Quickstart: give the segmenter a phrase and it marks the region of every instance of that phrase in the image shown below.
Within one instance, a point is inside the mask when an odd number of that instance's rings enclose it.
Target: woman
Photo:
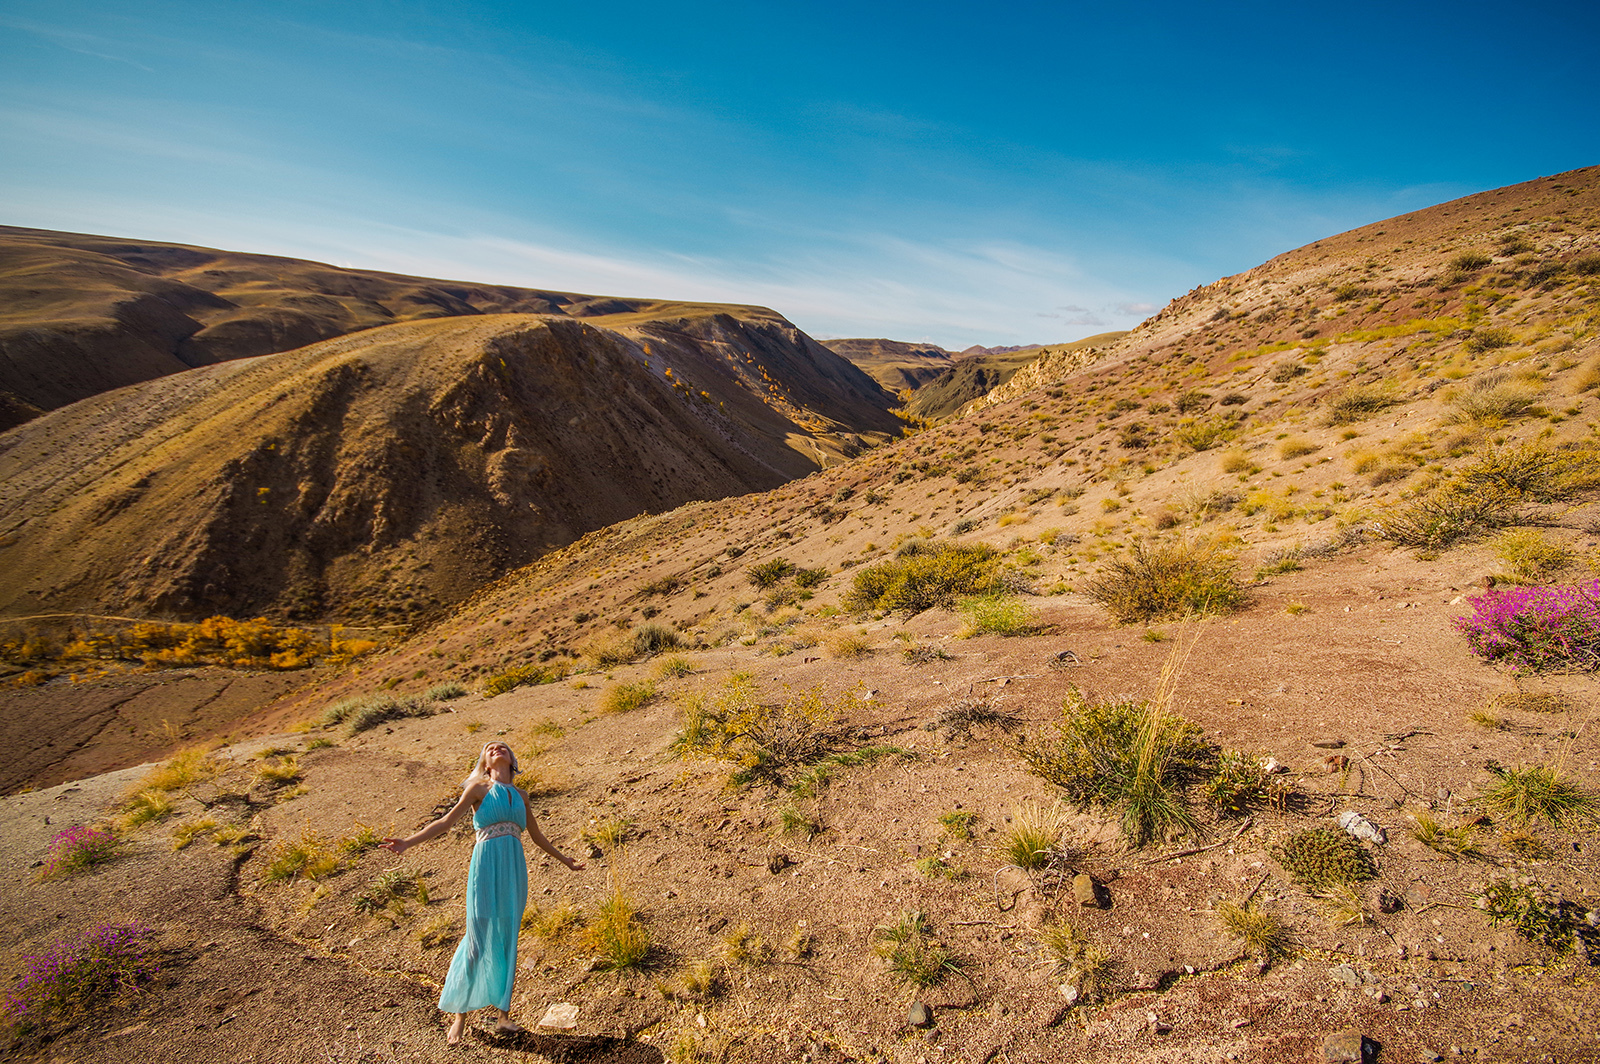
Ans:
[[[485,745],[456,805],[443,816],[406,839],[385,838],[383,846],[397,854],[448,831],[468,809],[472,809],[477,838],[469,869],[465,906],[465,931],[453,958],[439,1003],[440,1010],[454,1015],[447,1037],[452,1046],[462,1041],[467,1012],[492,1005],[498,1012],[495,1033],[508,1034],[523,1031],[508,1015],[516,964],[517,943],[527,896],[527,870],[521,835],[525,829],[538,847],[573,871],[585,866],[560,854],[526,813],[527,797],[513,782],[519,766],[508,744],[494,740]]]

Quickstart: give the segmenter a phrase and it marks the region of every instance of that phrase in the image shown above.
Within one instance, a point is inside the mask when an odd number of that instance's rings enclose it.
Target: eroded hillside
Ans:
[[[67,609],[102,613],[276,615],[299,619],[403,622],[436,613],[491,579],[587,532],[639,513],[774,486],[896,431],[886,396],[870,379],[771,312],[735,313],[698,307],[665,307],[652,314],[612,315],[608,327],[545,315],[475,315],[380,327],[289,352],[198,369],[92,398],[43,416],[0,437],[0,606],[14,615]]]

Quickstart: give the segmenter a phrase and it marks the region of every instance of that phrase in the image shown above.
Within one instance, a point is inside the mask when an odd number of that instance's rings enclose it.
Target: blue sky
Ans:
[[[573,3],[0,1],[0,222],[275,253],[377,269],[595,293],[768,304],[816,336],[882,336],[960,346],[1059,341],[1133,324],[1184,291],[1335,232],[1481,190],[1599,162],[1600,7],[1591,3],[1026,3]]]

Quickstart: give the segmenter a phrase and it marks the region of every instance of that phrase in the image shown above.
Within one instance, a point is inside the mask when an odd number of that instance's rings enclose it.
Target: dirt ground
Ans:
[[[713,686],[734,669],[755,671],[764,699],[812,686],[856,694],[850,720],[860,741],[892,744],[913,754],[843,771],[811,801],[760,788],[726,790],[727,764],[668,757],[680,715],[669,698],[628,714],[596,714],[601,687],[555,684],[451,702],[449,711],[309,749],[311,734],[267,737],[225,749],[243,782],[261,749],[298,748],[306,793],[289,800],[257,783],[226,814],[268,840],[417,828],[452,797],[484,736],[509,736],[545,782],[533,805],[552,840],[582,853],[584,829],[619,816],[631,822],[628,840],[575,875],[535,858],[530,895],[544,914],[569,901],[583,909],[617,886],[639,906],[655,944],[650,968],[626,975],[594,971],[575,944],[525,934],[514,1014],[530,1025],[555,1001],[579,1006],[577,1031],[497,1041],[479,1024],[466,1051],[446,1052],[433,1000],[454,940],[424,947],[418,934],[458,914],[471,836],[456,835],[398,859],[373,851],[322,883],[263,884],[270,842],[237,856],[204,840],[174,853],[166,826],[148,827],[106,868],[59,885],[34,883],[30,867],[62,824],[90,821],[142,774],[137,768],[3,800],[0,860],[8,879],[1,915],[23,955],[65,930],[112,918],[141,921],[160,931],[167,969],[140,998],[57,1031],[42,1045],[12,1047],[19,1059],[372,1060],[533,1059],[878,1060],[1304,1061],[1319,1059],[1324,1036],[1353,1025],[1395,1062],[1432,1052],[1480,1060],[1595,1060],[1596,969],[1546,953],[1474,911],[1476,894],[1491,876],[1529,875],[1593,909],[1600,899],[1593,833],[1541,829],[1549,857],[1525,861],[1498,844],[1499,823],[1482,828],[1483,860],[1452,860],[1414,840],[1412,815],[1427,811],[1453,825],[1475,814],[1489,759],[1512,765],[1556,759],[1591,789],[1599,778],[1593,677],[1542,680],[1568,699],[1561,713],[1512,713],[1505,729],[1485,730],[1465,718],[1513,682],[1473,660],[1448,623],[1484,560],[1465,550],[1428,563],[1375,546],[1274,579],[1234,618],[1162,626],[1168,640],[1152,644],[1072,595],[1039,601],[1048,631],[1027,637],[957,639],[954,615],[930,610],[902,627],[952,656],[920,666],[903,663],[888,620],[869,632],[875,650],[857,659],[775,657],[738,646],[694,654],[695,671],[663,688]],[[1185,654],[1174,707],[1226,747],[1242,746],[1287,765],[1302,797],[1288,808],[1209,824],[1205,838],[1128,851],[1105,816],[1072,817],[1073,866],[1101,882],[1108,908],[1075,906],[1070,882],[1007,868],[992,848],[1022,802],[1056,800],[1049,785],[1026,772],[1013,736],[992,727],[963,738],[925,727],[958,699],[984,697],[1035,736],[1049,730],[1069,689],[1148,696],[1175,645]],[[1361,923],[1337,928],[1271,859],[1269,843],[1350,808],[1387,830]],[[926,995],[934,1025],[907,1026],[908,992],[894,985],[872,948],[873,929],[921,910],[962,971]],[[1114,989],[1103,1003],[1070,1005],[1033,931],[1064,918],[1117,959]],[[1219,926],[1213,909],[1256,888],[1255,901],[1293,928],[1299,953],[1263,971]],[[400,864],[423,875],[430,899],[401,916],[364,916],[353,903],[383,869]],[[704,1001],[664,995],[697,960],[715,964],[719,983]],[[951,839],[936,818],[955,809],[977,813],[973,840]],[[786,802],[822,827],[814,837],[778,832]],[[766,945],[730,959],[729,932],[744,925]],[[930,855],[961,871],[957,879],[918,871]],[[1325,771],[1330,750],[1353,761],[1348,774]],[[615,682],[649,676],[643,664],[614,669]],[[1379,891],[1404,900],[1398,913],[1378,912]],[[785,950],[798,931],[812,939],[809,951]],[[1051,667],[1069,649],[1081,664]]]

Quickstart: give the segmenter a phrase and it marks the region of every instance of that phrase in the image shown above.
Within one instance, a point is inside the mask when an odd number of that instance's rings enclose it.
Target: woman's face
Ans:
[[[509,746],[501,742],[491,742],[485,746],[486,765],[491,768],[499,765],[509,767],[513,761],[513,756]]]

